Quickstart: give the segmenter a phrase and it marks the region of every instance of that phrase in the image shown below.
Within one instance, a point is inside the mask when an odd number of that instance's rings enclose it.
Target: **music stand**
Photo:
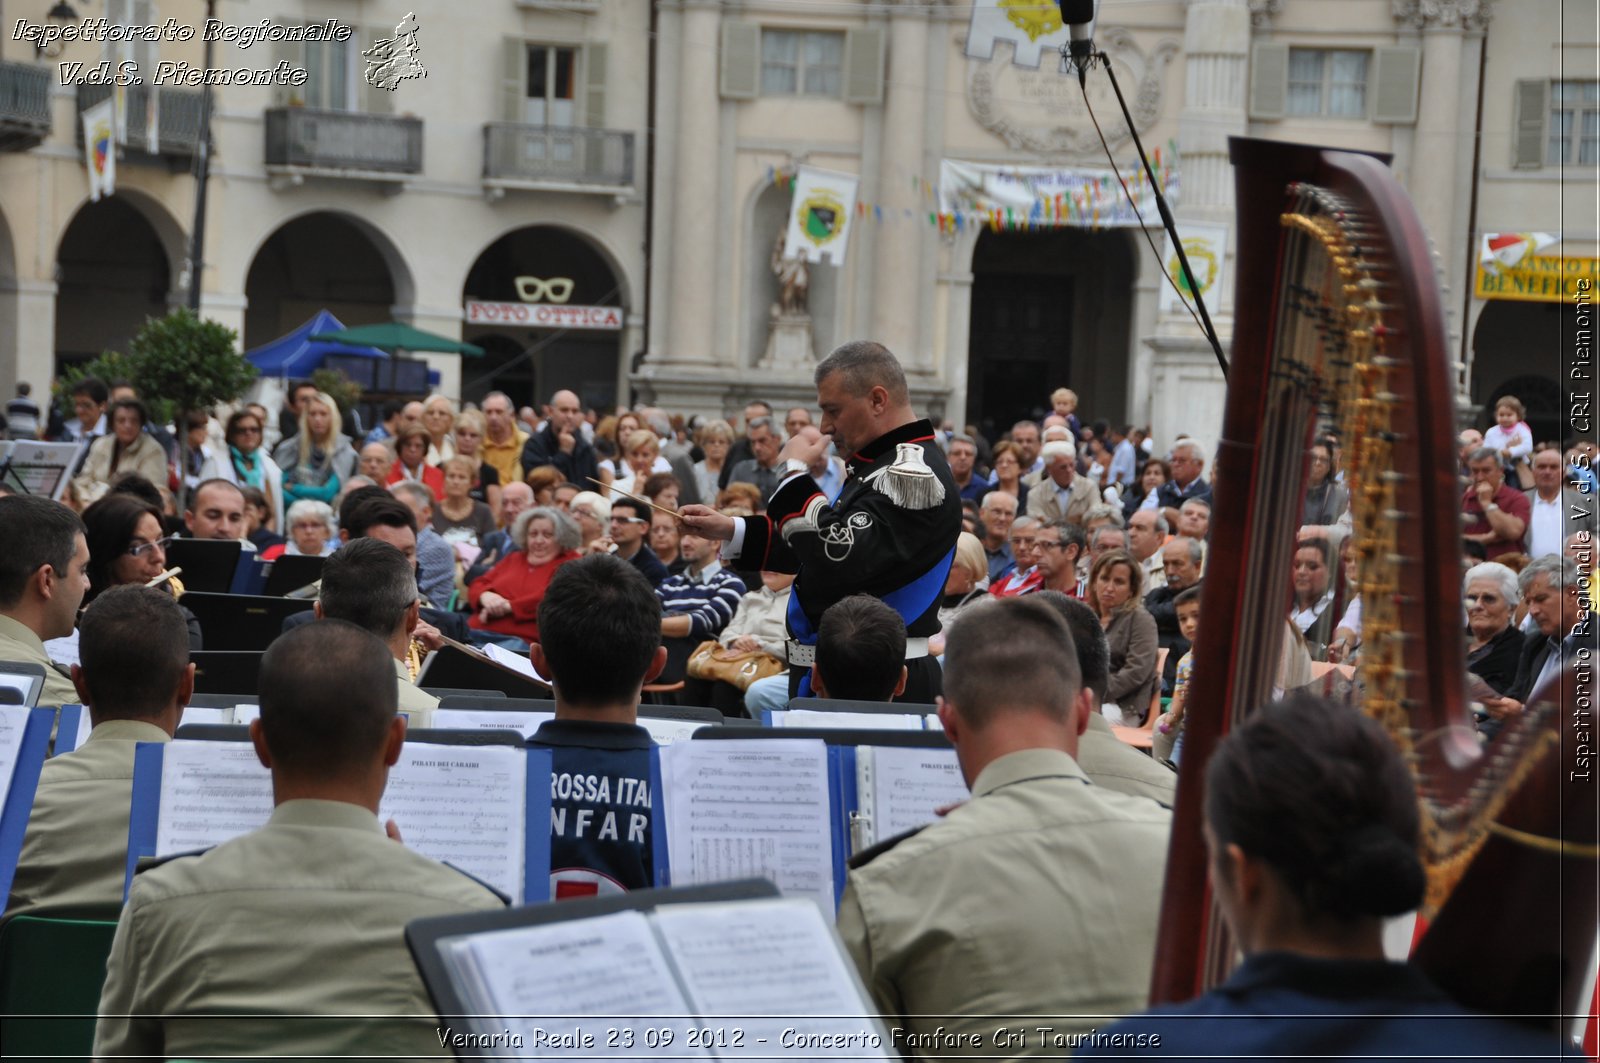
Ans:
[[[189,591],[182,596],[181,604],[192,612],[200,622],[207,649],[219,651],[262,651],[282,633],[284,620],[291,615],[313,609],[311,600],[251,595],[239,595]]]
[[[322,556],[283,555],[271,562],[271,569],[267,576],[261,594],[270,597],[280,597],[317,581],[321,576],[322,568],[326,558]]]
[[[225,594],[231,590],[243,549],[238,540],[207,540],[180,538],[172,541],[165,550],[168,565],[182,568],[181,578],[186,590]]]

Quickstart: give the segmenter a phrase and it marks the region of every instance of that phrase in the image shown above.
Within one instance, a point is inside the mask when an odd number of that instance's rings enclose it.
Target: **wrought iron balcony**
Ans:
[[[0,151],[24,151],[37,145],[49,136],[52,124],[49,96],[50,68],[10,62],[0,62]]]
[[[269,169],[294,175],[335,176],[397,181],[423,171],[423,123],[420,118],[294,107],[266,109],[264,161]]]
[[[198,144],[201,119],[202,97],[201,91],[143,85],[129,85],[125,89],[127,139],[123,149],[125,154],[149,156],[147,126],[151,91],[157,92],[157,156],[174,163],[192,158]],[[110,97],[113,91],[112,85],[82,85],[77,87],[78,109],[80,113]],[[80,121],[76,139],[82,144],[82,125]]]
[[[623,194],[632,192],[635,184],[634,137],[632,133],[590,128],[554,127],[501,122],[485,124],[484,183],[492,189],[518,188]]]

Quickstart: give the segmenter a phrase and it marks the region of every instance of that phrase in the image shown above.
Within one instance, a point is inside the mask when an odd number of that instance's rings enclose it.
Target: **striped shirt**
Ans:
[[[688,615],[691,620],[690,638],[698,640],[713,638],[729,624],[746,589],[741,579],[721,566],[720,562],[713,560],[696,574],[691,568],[663,580],[656,590],[665,615]]]

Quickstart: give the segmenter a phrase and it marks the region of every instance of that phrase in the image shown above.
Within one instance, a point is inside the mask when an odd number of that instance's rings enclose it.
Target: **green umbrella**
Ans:
[[[355,327],[314,335],[311,339],[368,346],[392,353],[398,350],[455,353],[480,357],[486,352],[480,347],[428,332],[398,322]]]

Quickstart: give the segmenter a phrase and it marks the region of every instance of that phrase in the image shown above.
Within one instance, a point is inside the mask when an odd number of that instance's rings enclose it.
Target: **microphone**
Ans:
[[[1093,33],[1097,19],[1098,0],[1056,0],[1063,19],[1069,30],[1068,53],[1072,64],[1077,68],[1081,82],[1085,77],[1094,52]]]

